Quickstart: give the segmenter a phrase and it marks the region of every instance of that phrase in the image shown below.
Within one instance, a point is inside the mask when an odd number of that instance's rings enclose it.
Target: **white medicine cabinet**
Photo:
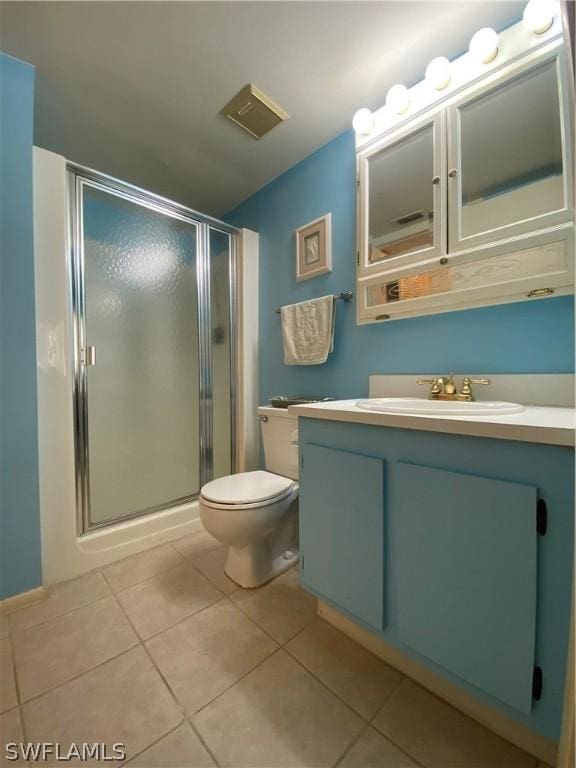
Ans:
[[[567,83],[568,65],[561,36],[557,34],[535,49],[529,49],[458,88],[411,119],[397,118],[393,126],[357,142],[358,191],[358,240],[357,267],[358,323],[364,323],[574,292],[574,204],[572,186],[572,125]],[[522,32],[513,27],[505,33],[517,45]]]

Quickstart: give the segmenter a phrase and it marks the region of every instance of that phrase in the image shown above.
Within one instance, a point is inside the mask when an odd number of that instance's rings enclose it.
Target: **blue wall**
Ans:
[[[335,348],[327,363],[319,366],[285,366],[283,360],[280,321],[274,307],[344,290],[355,290],[356,217],[354,134],[350,131],[339,136],[262,189],[224,217],[229,223],[258,231],[261,237],[260,286],[260,399],[263,404],[274,394],[328,394],[341,398],[367,395],[369,373],[477,372],[496,373],[545,372],[572,372],[574,365],[573,297],[563,297],[448,313],[366,326],[355,325],[355,307],[338,302]],[[300,283],[296,283],[294,229],[328,212],[332,212],[333,273]]]
[[[39,586],[42,580],[41,565],[38,475],[36,364],[35,333],[32,168],[34,76],[34,67],[0,53],[0,324],[1,328],[0,363],[0,599]]]

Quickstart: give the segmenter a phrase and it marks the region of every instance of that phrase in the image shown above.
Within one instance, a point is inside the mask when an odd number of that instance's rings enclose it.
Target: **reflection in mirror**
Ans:
[[[462,195],[461,234],[465,237],[501,227],[561,209],[565,206],[564,197],[560,106],[555,62],[551,62],[492,90],[460,109],[461,159],[461,191]]]
[[[432,183],[434,145],[432,124],[389,147],[369,159],[369,221],[368,264],[433,246],[434,188]]]

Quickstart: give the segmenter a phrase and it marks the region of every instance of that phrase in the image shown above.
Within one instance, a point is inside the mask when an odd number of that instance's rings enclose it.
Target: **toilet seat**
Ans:
[[[293,493],[297,485],[294,480],[262,470],[246,472],[219,478],[208,483],[201,489],[201,500],[207,506],[219,509],[248,509],[268,505],[280,501]]]

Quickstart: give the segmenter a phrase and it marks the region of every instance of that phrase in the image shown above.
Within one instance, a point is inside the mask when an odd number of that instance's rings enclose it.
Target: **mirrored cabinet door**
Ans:
[[[443,126],[443,114],[439,114],[393,135],[387,141],[360,158],[359,171],[360,197],[360,225],[359,272],[364,275],[371,274],[444,253],[446,237],[445,216],[445,156],[442,132]]]
[[[448,160],[449,192],[449,248],[452,252],[534,231],[565,222],[571,218],[569,192],[565,174],[568,162],[569,141],[563,130],[563,110],[565,106],[561,84],[560,67],[563,62],[554,54],[530,69],[522,71],[506,80],[483,86],[450,108],[449,119],[450,138]]]

